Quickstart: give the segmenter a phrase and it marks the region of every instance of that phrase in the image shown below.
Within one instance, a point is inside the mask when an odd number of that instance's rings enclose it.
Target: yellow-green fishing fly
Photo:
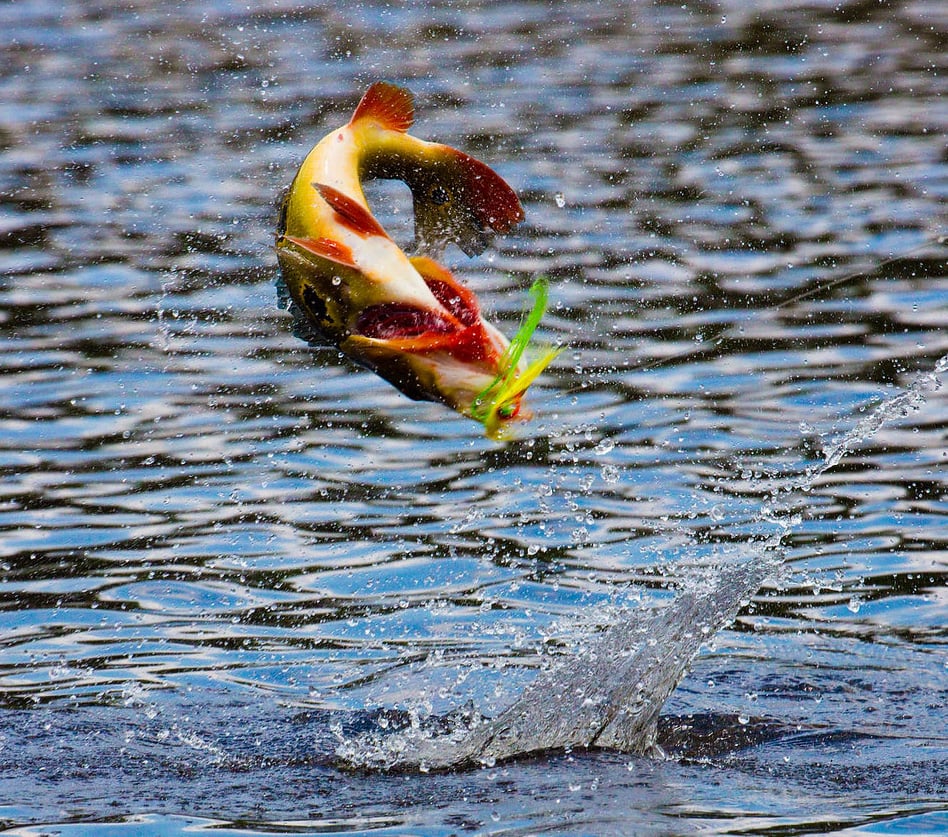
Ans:
[[[548,289],[546,279],[540,276],[529,289],[533,304],[510,343],[500,362],[500,371],[491,383],[475,397],[471,409],[471,416],[484,424],[487,435],[494,439],[502,437],[503,423],[517,416],[520,409],[520,398],[534,380],[562,351],[562,347],[550,347],[543,349],[539,356],[532,360],[525,368],[521,369],[521,360],[546,310],[548,297]]]
[[[418,139],[408,133],[415,112],[409,91],[382,81],[367,90],[349,122],[326,135],[305,158],[283,203],[276,244],[284,284],[295,319],[309,339],[331,343],[351,359],[377,373],[412,399],[438,401],[482,423],[491,438],[501,438],[504,425],[529,416],[520,406],[526,388],[558,353],[551,349],[527,366],[523,362],[524,353],[546,305],[546,283],[534,283],[534,306],[512,343],[483,317],[475,294],[436,259],[447,244],[457,245],[468,256],[483,252],[492,233],[505,233],[524,218],[523,208],[511,187],[484,163],[450,146]],[[412,193],[418,255],[409,256],[387,234],[372,213],[362,188],[364,178],[404,179]]]

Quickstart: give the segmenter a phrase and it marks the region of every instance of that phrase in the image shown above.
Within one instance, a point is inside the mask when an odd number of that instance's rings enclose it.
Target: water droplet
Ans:
[[[602,466],[601,471],[601,477],[604,482],[610,484],[618,483],[620,476],[618,468],[613,465],[607,464]]]
[[[561,192],[557,192],[554,196],[554,200],[558,208],[562,208],[565,207],[566,202],[564,194]]]
[[[615,443],[612,439],[604,438],[598,443],[594,449],[594,454],[598,456],[602,456],[612,451],[615,447]]]

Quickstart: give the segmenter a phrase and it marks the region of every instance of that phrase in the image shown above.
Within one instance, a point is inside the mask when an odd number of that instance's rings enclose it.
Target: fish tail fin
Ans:
[[[414,110],[413,97],[410,91],[389,82],[380,81],[371,85],[360,101],[351,119],[350,124],[370,121],[386,129],[404,133],[410,128],[414,120]]]
[[[470,207],[483,228],[492,230],[499,233],[504,233],[524,219],[523,209],[516,194],[502,177],[486,164],[471,156],[455,149],[450,149],[463,183],[463,199]]]

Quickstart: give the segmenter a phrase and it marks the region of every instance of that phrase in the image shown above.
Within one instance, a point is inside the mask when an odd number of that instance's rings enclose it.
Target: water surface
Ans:
[[[946,250],[945,57],[948,11],[940,2],[757,4],[438,3],[420,7],[303,8],[287,3],[72,3],[62,7],[24,0],[0,6],[0,386],[0,822],[14,834],[341,833],[936,833],[948,828],[947,398],[944,386],[791,499],[797,518],[783,542],[787,565],[708,646],[665,708],[660,733],[668,761],[580,750],[451,775],[361,775],[335,766],[336,746],[360,733],[465,708],[492,715],[511,702],[552,656],[571,654],[630,608],[663,608],[696,565],[726,561],[772,530],[760,512],[873,406],[910,385],[948,351]],[[528,221],[476,260],[448,255],[493,318],[512,334],[534,275],[552,279],[545,337],[570,345],[531,396],[537,417],[517,441],[498,446],[442,407],[412,402],[328,349],[312,349],[294,338],[274,293],[276,200],[312,143],[347,118],[366,85],[381,77],[408,85],[417,97],[416,135],[449,143],[489,161],[521,193]],[[384,217],[408,229],[398,203]]]

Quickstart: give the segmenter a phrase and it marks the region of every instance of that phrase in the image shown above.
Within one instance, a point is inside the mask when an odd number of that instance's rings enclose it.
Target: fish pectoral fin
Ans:
[[[294,336],[314,347],[327,347],[333,345],[333,341],[318,323],[314,322],[293,298],[285,279],[281,276],[275,283],[277,292],[278,306],[288,312],[292,318],[292,332]]]
[[[286,241],[307,252],[341,265],[355,268],[356,266],[351,250],[345,245],[339,242],[326,238],[313,239],[284,235],[278,242],[278,248],[281,242]]]
[[[420,253],[439,253],[447,243],[454,243],[469,256],[477,255],[485,249],[493,232],[504,233],[524,218],[523,210],[517,196],[508,184],[488,166],[475,158],[447,146],[436,146],[435,158],[430,164],[405,167],[403,178],[412,191],[415,220],[416,245]]]
[[[314,182],[313,186],[319,194],[334,210],[340,222],[358,234],[365,236],[376,235],[388,238],[387,233],[367,208],[357,201],[331,186]]]
[[[328,332],[324,330],[320,323],[314,320],[312,315],[302,309],[295,301],[291,301],[287,309],[292,318],[292,334],[297,338],[302,340],[312,347],[317,348],[333,347],[337,343]]]

